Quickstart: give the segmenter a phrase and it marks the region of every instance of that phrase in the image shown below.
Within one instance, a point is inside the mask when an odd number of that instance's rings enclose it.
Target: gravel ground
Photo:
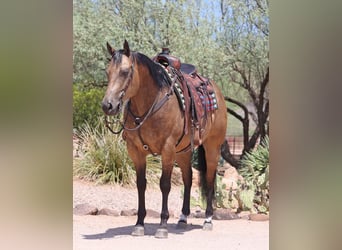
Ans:
[[[198,219],[192,218],[188,220],[190,224],[186,230],[182,230],[176,229],[176,221],[174,218],[169,220],[168,228],[169,232],[167,239],[158,239],[153,236],[158,227],[159,219],[155,218],[147,218],[145,226],[145,236],[139,237],[134,237],[130,235],[134,224],[137,219],[133,216],[121,216],[117,217],[107,216],[89,216],[74,216],[73,222],[74,224],[74,250],[104,250],[115,249],[140,250],[144,249],[155,250],[210,250],[214,249],[243,250],[265,250],[269,249],[269,225],[268,221],[258,222],[243,220],[213,221],[214,227],[213,231],[203,231],[202,228],[203,219]]]
[[[138,209],[138,194],[136,188],[124,188],[118,185],[94,185],[94,184],[79,180],[74,180],[73,185],[73,207],[79,204],[87,203],[96,207],[99,209],[107,208],[120,211],[130,209]],[[155,187],[147,187],[145,196],[146,204],[146,209],[151,209],[159,212],[161,210],[162,202],[162,198],[161,191]],[[180,214],[182,206],[181,187],[177,186],[172,186],[169,196],[169,210],[177,215]]]
[[[168,227],[169,234],[167,239],[155,239],[154,234],[158,227],[160,218],[146,217],[145,222],[145,236],[141,237],[135,237],[131,236],[131,232],[136,221],[136,216],[123,216],[87,215],[85,216],[73,215],[73,249],[78,250],[137,249],[166,250],[171,249],[186,250],[197,249],[195,250],[215,249],[264,250],[269,248],[269,221],[253,221],[240,219],[232,220],[213,220],[214,227],[213,231],[202,231],[203,219],[189,218],[188,223],[188,227],[184,230],[176,229],[176,224],[182,205],[181,192],[181,188],[173,185],[169,197],[169,209],[171,213],[174,212],[175,217],[170,217]],[[105,185],[97,185],[75,179],[73,183],[73,207],[79,204],[87,203],[100,209],[107,208],[120,211],[128,209],[137,208],[137,190],[134,188],[124,188],[119,186]],[[161,193],[159,189],[148,187],[146,193],[146,208],[158,211],[161,209]]]

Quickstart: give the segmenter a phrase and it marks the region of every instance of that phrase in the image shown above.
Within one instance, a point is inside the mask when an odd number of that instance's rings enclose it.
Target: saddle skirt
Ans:
[[[173,56],[171,56],[162,52],[152,59],[164,66],[174,84],[173,89],[178,99],[181,110],[184,112],[185,124],[184,133],[188,134],[189,131],[188,124],[191,120],[191,134],[194,146],[198,146],[202,144],[201,138],[206,126],[208,115],[218,108],[217,99],[212,85],[209,79],[198,74],[194,65],[181,63],[179,59]]]

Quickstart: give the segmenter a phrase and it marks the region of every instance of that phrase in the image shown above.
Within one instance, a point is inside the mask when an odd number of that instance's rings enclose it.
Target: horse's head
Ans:
[[[113,49],[107,41],[107,49],[111,56],[111,60],[106,72],[108,79],[108,86],[104,97],[102,103],[102,109],[106,115],[115,115],[120,112],[123,102],[128,99],[132,96],[135,88],[133,86],[134,64],[134,60],[132,56],[131,57],[131,52],[127,41],[125,40],[122,50],[117,50]]]

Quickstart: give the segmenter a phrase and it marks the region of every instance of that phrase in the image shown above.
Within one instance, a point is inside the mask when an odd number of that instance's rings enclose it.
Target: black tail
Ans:
[[[207,166],[206,162],[205,151],[203,145],[200,145],[197,150],[198,156],[198,168],[200,176],[200,185],[202,197],[206,197],[207,191],[207,183],[206,178]]]

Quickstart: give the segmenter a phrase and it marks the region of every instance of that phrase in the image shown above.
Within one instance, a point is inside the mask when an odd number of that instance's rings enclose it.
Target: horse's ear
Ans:
[[[111,47],[111,46],[108,42],[107,42],[106,46],[107,44],[107,49],[110,55],[113,55],[115,53],[115,49]]]
[[[124,47],[124,53],[128,58],[130,55],[130,50],[127,40],[125,39],[123,47]]]

